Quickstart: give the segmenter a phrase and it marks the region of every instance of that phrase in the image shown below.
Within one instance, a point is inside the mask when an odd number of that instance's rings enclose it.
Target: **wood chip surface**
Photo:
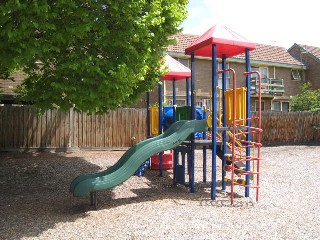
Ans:
[[[79,174],[97,172],[111,166],[120,158],[124,151],[81,151],[73,153],[33,152],[0,152],[0,239],[127,239],[320,239],[320,206],[319,202],[320,196],[320,146],[279,146],[279,147],[262,147],[260,202],[255,203],[253,192],[250,198],[245,198],[243,189],[238,187],[234,206],[230,206],[229,191],[221,191],[221,162],[218,158],[218,192],[216,201],[210,200],[211,173],[211,151],[208,149],[207,183],[202,183],[202,150],[196,149],[195,169],[196,193],[190,193],[188,187],[172,185],[172,170],[164,171],[163,177],[159,177],[158,171],[148,170],[142,177],[132,176],[129,180],[114,188],[97,193],[98,210],[90,206],[90,197],[73,198],[68,191],[71,181]]]

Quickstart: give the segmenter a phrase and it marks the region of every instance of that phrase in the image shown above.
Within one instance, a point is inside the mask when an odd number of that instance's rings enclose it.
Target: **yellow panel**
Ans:
[[[159,135],[159,107],[149,107],[150,115],[150,129],[151,135]]]
[[[246,118],[246,95],[247,89],[243,87],[241,88],[237,88],[236,91],[236,114],[235,119],[237,120]],[[226,106],[226,115],[227,125],[231,125],[232,123],[232,118],[233,98],[233,90],[231,89],[226,91],[225,90]],[[241,123],[243,124],[246,122],[244,121]]]
[[[210,113],[207,117],[206,121],[209,128],[212,128],[212,114]]]

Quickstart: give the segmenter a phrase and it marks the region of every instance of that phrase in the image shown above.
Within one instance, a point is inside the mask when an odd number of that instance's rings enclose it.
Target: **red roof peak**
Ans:
[[[245,38],[240,35],[229,28],[225,26],[220,24],[216,24],[207,31],[188,47],[184,50],[186,54],[191,54],[193,51],[196,56],[212,57],[212,44],[216,44],[217,53],[217,57],[221,58],[223,54],[228,58],[245,52],[246,49],[253,50],[256,48],[255,43],[250,42]]]
[[[191,77],[191,70],[187,67],[176,60],[167,54],[166,55],[164,58],[164,62],[165,61],[164,65],[168,68],[169,72],[168,72],[160,79],[165,80],[181,80],[186,78]]]

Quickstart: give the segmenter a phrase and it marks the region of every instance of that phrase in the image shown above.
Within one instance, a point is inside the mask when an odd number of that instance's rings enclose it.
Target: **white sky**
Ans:
[[[189,0],[188,9],[189,15],[182,25],[184,33],[196,34],[201,35],[211,27],[217,23],[223,24],[252,42],[281,46],[288,49],[295,43],[303,44],[320,47],[320,12],[317,1],[313,0],[267,0],[263,1],[255,0]]]

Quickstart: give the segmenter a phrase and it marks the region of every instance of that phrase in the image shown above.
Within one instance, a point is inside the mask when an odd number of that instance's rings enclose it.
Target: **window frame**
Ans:
[[[291,79],[294,81],[301,81],[302,79],[301,75],[299,70],[293,69],[291,71]]]
[[[262,79],[267,78],[269,78],[269,69],[268,67],[258,66],[251,66],[251,71],[256,71],[260,72],[261,76]],[[263,72],[262,69],[266,69],[266,76],[263,76],[262,73]],[[253,76],[252,79],[256,78],[256,76]]]
[[[281,101],[272,101],[272,111],[282,112],[281,111]],[[279,107],[280,109],[279,110],[274,108],[274,104],[277,103],[279,103]]]
[[[271,109],[272,111],[283,112],[289,112],[290,110],[290,105],[289,101],[285,101],[277,100],[276,101],[272,101],[272,109]],[[274,108],[274,104],[275,102],[279,103],[280,107],[280,110],[275,110]],[[284,103],[288,104],[288,111],[284,111],[283,108],[284,110],[283,105]]]
[[[179,58],[177,59],[178,61],[179,62],[185,66],[189,68],[190,68],[190,62],[189,58]],[[184,61],[187,61],[187,65],[186,65]]]
[[[265,101],[263,100],[261,100],[261,111],[265,111]],[[258,102],[260,101],[256,100],[255,101],[255,106],[254,110],[256,111],[260,110],[258,108]]]

